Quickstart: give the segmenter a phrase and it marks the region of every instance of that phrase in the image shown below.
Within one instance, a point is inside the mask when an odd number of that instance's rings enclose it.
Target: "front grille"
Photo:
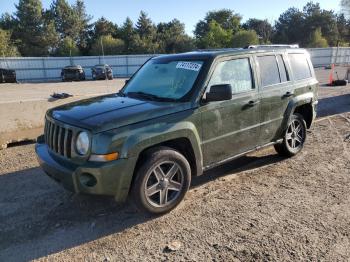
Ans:
[[[45,125],[45,129],[44,133],[45,137],[45,142],[51,150],[58,154],[59,154],[68,158],[71,158],[72,152],[72,147],[73,131],[58,124],[50,121],[46,119]]]

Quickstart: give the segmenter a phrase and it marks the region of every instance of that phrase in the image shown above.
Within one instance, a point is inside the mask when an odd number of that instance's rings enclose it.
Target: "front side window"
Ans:
[[[275,55],[269,55],[267,56],[262,56],[258,57],[258,61],[260,70],[261,83],[263,87],[264,87],[280,83],[280,78],[279,71],[276,58]]]
[[[215,85],[226,84],[230,84],[232,87],[232,93],[235,94],[249,91],[253,89],[254,87],[252,79],[252,74],[249,59],[247,58],[240,59],[236,59],[227,61],[220,62],[216,67],[209,83],[209,87]]]
[[[204,61],[167,61],[155,59],[146,63],[129,82],[123,91],[123,94],[130,96],[139,96],[158,99],[177,100],[185,96],[192,88],[202,68]]]

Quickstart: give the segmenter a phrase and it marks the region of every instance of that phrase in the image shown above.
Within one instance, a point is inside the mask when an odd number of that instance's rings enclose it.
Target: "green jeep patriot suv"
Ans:
[[[255,46],[243,49],[205,50],[187,53],[155,57],[146,62],[118,93],[88,99],[53,108],[46,113],[45,122],[45,134],[38,139],[36,151],[41,167],[48,175],[68,189],[74,192],[113,196],[117,202],[125,201],[128,196],[132,197],[135,203],[140,209],[157,214],[168,212],[179,204],[190,187],[192,176],[199,176],[206,170],[260,148],[273,145],[279,154],[285,156],[293,156],[302,150],[306,137],[306,129],[310,128],[316,114],[318,84],[309,55],[306,50],[285,46]]]

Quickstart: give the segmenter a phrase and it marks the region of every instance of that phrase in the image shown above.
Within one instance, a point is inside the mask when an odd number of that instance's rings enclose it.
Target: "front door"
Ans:
[[[208,85],[208,92],[211,86],[221,84],[230,84],[232,87],[233,96],[231,100],[227,101],[211,102],[201,107],[202,117],[202,147],[205,167],[246,151],[255,148],[259,139],[260,126],[260,100],[252,67],[252,61],[250,57],[233,58],[227,59],[218,62]]]

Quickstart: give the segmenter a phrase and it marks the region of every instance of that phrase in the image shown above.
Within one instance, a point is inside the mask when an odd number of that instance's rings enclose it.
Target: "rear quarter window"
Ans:
[[[288,54],[291,66],[294,76],[295,80],[299,80],[308,79],[308,78],[312,77],[311,69],[305,54],[299,53],[294,53],[296,54],[291,53],[289,54]]]

